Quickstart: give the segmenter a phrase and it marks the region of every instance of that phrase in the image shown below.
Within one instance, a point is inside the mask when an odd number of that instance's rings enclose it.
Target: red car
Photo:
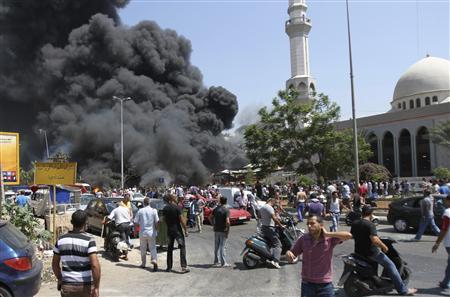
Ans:
[[[229,208],[230,212],[230,221],[231,225],[240,224],[246,221],[250,221],[251,217],[251,214],[247,211],[243,209],[241,209]],[[208,217],[211,215],[214,208],[212,205],[208,204],[204,207],[204,216],[205,222],[209,223]]]

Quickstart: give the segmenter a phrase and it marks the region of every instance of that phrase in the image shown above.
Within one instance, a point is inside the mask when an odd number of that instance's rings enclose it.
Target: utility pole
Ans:
[[[46,146],[47,159],[49,159],[49,155],[48,142],[46,131],[47,130],[39,129],[40,134],[44,133],[45,142]]]
[[[113,99],[116,100],[120,101],[121,106],[120,111],[121,109],[121,189],[124,190],[124,147],[123,142],[124,144],[123,137],[123,104],[125,101],[132,100],[131,97],[123,97],[113,96]]]
[[[351,44],[350,21],[348,0],[346,0],[347,23],[348,34],[349,56],[350,73],[351,89],[352,108],[353,128],[354,152],[355,182],[355,186],[358,187],[360,179],[359,176],[359,164],[358,147],[357,124],[355,112],[355,98],[354,91],[353,70],[352,55]]]

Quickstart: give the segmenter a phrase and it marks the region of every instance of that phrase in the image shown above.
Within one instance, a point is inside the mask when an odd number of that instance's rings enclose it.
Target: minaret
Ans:
[[[286,88],[295,88],[299,93],[299,100],[303,101],[312,100],[312,94],[316,89],[316,81],[310,76],[309,53],[308,34],[312,27],[311,22],[306,16],[307,5],[306,4],[306,0],[289,0],[289,6],[288,10],[289,18],[286,22],[285,29],[290,41],[291,74],[291,78],[286,81]]]

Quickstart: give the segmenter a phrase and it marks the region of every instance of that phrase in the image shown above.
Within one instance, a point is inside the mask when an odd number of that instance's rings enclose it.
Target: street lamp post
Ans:
[[[39,133],[41,134],[43,133],[44,135],[46,147],[47,159],[49,159],[49,154],[48,143],[46,131],[47,130],[39,129]]]
[[[113,96],[113,99],[116,100],[120,101],[121,109],[121,188],[123,191],[124,187],[124,161],[123,150],[124,152],[123,145],[123,104],[125,101],[132,100],[131,97],[123,97]]]
[[[349,54],[350,77],[351,83],[351,91],[352,107],[353,129],[354,152],[354,156],[355,178],[355,184],[358,188],[359,180],[359,158],[358,153],[357,124],[355,112],[355,99],[354,90],[353,71],[352,54],[351,45],[350,22],[349,11],[348,0],[346,0],[347,23],[348,36]]]

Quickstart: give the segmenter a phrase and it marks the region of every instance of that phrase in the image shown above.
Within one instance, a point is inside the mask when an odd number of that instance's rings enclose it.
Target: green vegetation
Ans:
[[[391,175],[387,168],[385,166],[369,162],[364,164],[360,166],[360,178],[363,180],[381,181],[385,181],[390,179]]]
[[[448,122],[444,122],[439,125],[430,131],[431,140],[435,143],[444,146],[448,148],[450,148],[450,120],[446,121]]]
[[[447,178],[450,179],[450,170],[448,168],[442,167],[438,167],[433,170],[433,175],[438,179],[443,179]]]

